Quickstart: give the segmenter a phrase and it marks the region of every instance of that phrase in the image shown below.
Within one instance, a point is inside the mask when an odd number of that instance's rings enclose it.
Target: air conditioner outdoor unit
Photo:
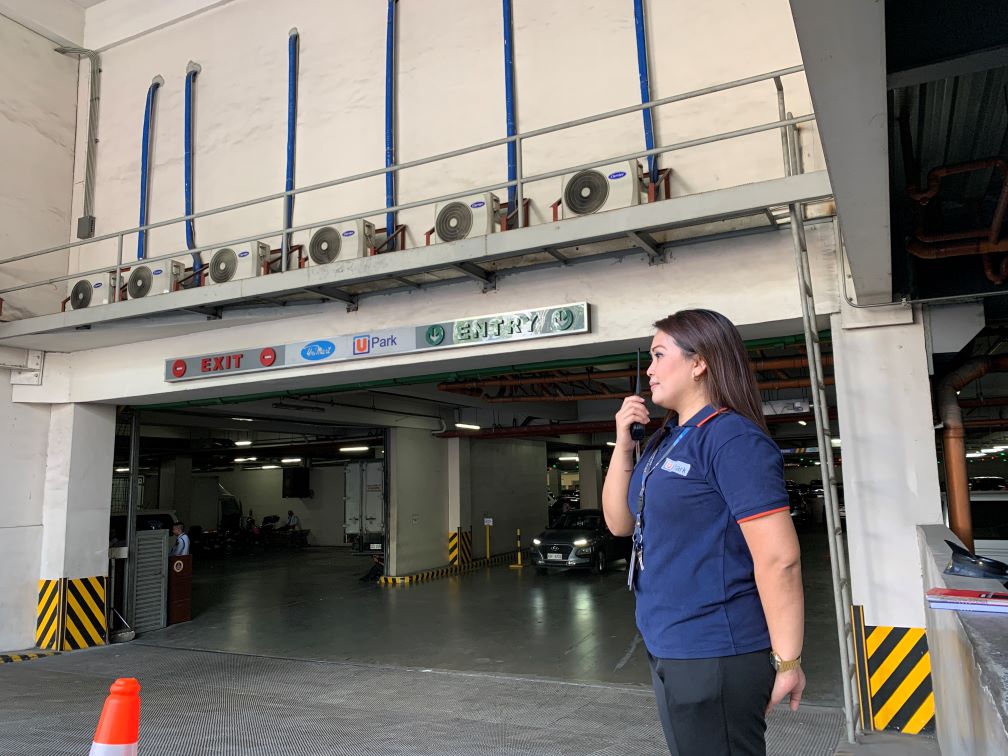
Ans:
[[[166,260],[131,266],[127,286],[127,295],[129,299],[136,299],[169,293],[177,289],[185,274],[185,263],[175,260]]]
[[[219,249],[215,251],[204,274],[204,285],[214,285],[240,279],[257,277],[263,273],[264,266],[269,263],[271,250],[269,244],[257,241]]]
[[[367,256],[369,249],[375,246],[375,226],[366,220],[357,220],[313,229],[310,236],[305,261],[305,266],[322,265],[339,260],[352,259]]]
[[[500,202],[497,196],[491,193],[486,193],[462,198],[435,206],[435,242],[449,242],[492,233],[500,210]]]
[[[642,169],[640,163],[634,160],[580,171],[563,177],[562,200],[563,217],[576,217],[639,204],[642,181]]]
[[[88,278],[82,278],[74,281],[69,290],[69,304],[72,309],[76,310],[108,304],[115,300],[115,295],[117,276],[114,272],[100,273]]]

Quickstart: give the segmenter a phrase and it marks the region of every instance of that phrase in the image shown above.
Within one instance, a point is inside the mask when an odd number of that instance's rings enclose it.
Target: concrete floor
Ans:
[[[357,581],[371,563],[342,549],[312,549],[196,563],[193,587],[194,622],[143,635],[143,642],[167,646],[332,661],[347,661],[500,674],[531,675],[574,681],[650,685],[646,652],[633,622],[633,598],[626,589],[622,563],[600,577],[579,573],[540,576],[532,569],[495,568],[407,587],[379,587]],[[803,534],[807,626],[804,656],[808,685],[805,701],[823,706],[843,706],[828,556],[824,536]]]

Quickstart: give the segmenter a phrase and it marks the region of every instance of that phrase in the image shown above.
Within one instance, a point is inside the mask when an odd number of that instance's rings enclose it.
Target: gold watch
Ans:
[[[800,655],[797,659],[785,661],[775,651],[771,651],[771,659],[773,668],[778,672],[785,672],[797,669],[801,666],[801,659]]]

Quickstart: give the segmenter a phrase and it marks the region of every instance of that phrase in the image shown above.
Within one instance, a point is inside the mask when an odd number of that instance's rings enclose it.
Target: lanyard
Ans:
[[[643,512],[646,498],[646,486],[649,478],[658,465],[656,459],[663,446],[663,442],[658,442],[644,466],[636,511],[634,532],[632,538],[632,548],[627,578],[627,584],[628,590],[634,590],[636,570],[644,571],[643,552]],[[668,451],[673,450],[694,427],[699,428],[715,417],[726,412],[729,408],[721,407],[695,426],[684,426],[676,437]]]

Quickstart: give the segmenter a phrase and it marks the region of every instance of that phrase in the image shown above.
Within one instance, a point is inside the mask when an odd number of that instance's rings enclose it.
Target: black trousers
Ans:
[[[769,649],[736,656],[683,660],[671,660],[649,657],[660,721],[672,756],[765,756],[765,710],[771,694],[776,675],[772,666]]]

